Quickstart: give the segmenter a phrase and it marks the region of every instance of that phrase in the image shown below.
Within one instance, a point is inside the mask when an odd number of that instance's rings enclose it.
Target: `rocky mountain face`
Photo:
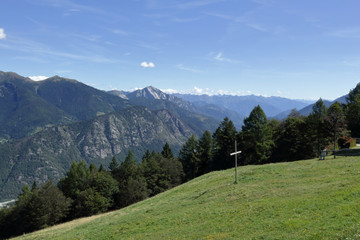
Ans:
[[[206,130],[214,130],[220,121],[197,113],[190,103],[176,97],[167,95],[159,90],[151,87],[144,89],[142,93],[134,93],[129,96],[109,93],[91,87],[77,81],[56,76],[37,82],[13,73],[0,72],[0,200],[16,197],[24,183],[31,184],[35,180],[41,183],[51,178],[57,180],[62,177],[69,168],[72,162],[83,159],[89,163],[107,166],[112,156],[117,156],[121,162],[131,147],[138,161],[147,149],[151,150],[160,151],[167,141],[176,154],[183,144],[192,133],[199,136]]]
[[[219,122],[223,120],[225,117],[229,117],[233,121],[236,126],[240,128],[243,122],[244,116],[234,111],[228,109],[224,107],[220,107],[214,104],[210,104],[203,102],[199,104],[188,101],[174,95],[167,94],[156,88],[151,86],[141,89],[131,92],[113,91],[108,92],[128,100],[133,105],[137,105],[146,106],[152,109],[171,108],[175,112],[181,112],[185,110],[189,112],[207,116],[216,120]],[[210,130],[214,129],[208,128]]]
[[[239,109],[246,109],[250,112],[253,108],[250,102],[238,100],[232,96],[189,96],[182,98],[164,93],[153,87],[149,87],[129,93],[118,91],[105,92],[91,87],[77,81],[56,76],[42,81],[36,82],[13,73],[0,72],[0,201],[16,197],[24,183],[30,184],[34,181],[40,183],[52,178],[56,181],[64,175],[73,161],[83,159],[89,163],[107,166],[112,156],[117,156],[120,161],[124,159],[130,147],[138,161],[147,149],[151,150],[160,151],[167,141],[176,154],[191,133],[199,136],[206,130],[213,131],[227,115],[239,128],[246,113],[241,113]]]
[[[130,148],[138,158],[143,155],[146,149],[161,151],[165,141],[169,143],[174,151],[178,151],[193,131],[186,123],[167,110],[152,111],[144,107],[132,107],[101,116],[88,121],[62,126],[49,127],[29,137],[10,143],[0,145],[0,195],[3,200],[15,197],[19,192],[23,184],[30,184],[34,181],[43,182],[51,178],[57,181],[67,172],[73,160],[83,159],[88,163],[103,164],[106,168],[112,156],[116,156],[120,159],[124,158]]]

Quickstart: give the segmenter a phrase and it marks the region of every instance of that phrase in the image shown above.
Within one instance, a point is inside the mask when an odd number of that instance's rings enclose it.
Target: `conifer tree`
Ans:
[[[213,166],[212,167],[213,154],[212,156],[213,146],[213,142],[211,134],[208,130],[203,133],[203,134],[201,138],[199,139],[198,148],[199,166],[198,173],[201,175],[208,172],[212,170]]]
[[[117,161],[115,156],[113,156],[111,161],[109,165],[109,170],[112,172],[116,171],[118,169],[119,165]]]
[[[168,143],[166,142],[161,153],[163,157],[170,159],[173,159],[174,157],[171,149]]]
[[[183,146],[179,153],[179,161],[182,163],[185,175],[186,180],[189,180],[194,178],[199,175],[198,174],[199,164],[199,159],[197,155],[197,147],[198,143],[197,140],[193,134],[191,136]]]
[[[147,149],[143,157],[142,156],[142,161],[149,159],[150,159],[152,155],[148,149]]]
[[[259,164],[268,162],[274,143],[272,139],[272,130],[269,124],[265,114],[261,107],[258,104],[251,112],[248,118],[244,118],[244,124],[242,127],[242,131],[239,135],[241,146],[242,153],[243,157],[243,163],[248,164]]]
[[[144,199],[148,196],[148,191],[146,186],[146,182],[141,174],[140,170],[137,165],[133,154],[131,149],[130,149],[124,161],[121,163],[119,168],[114,177],[118,181],[119,185],[119,192],[116,196],[115,203],[115,207],[120,208]]]
[[[213,135],[213,165],[215,170],[225,169],[230,168],[234,166],[234,159],[229,154],[234,151],[234,144],[236,136],[236,129],[232,121],[226,117],[221,123],[219,127],[218,127]]]
[[[359,138],[360,136],[360,87],[360,83],[358,83],[356,87],[350,91],[348,96],[347,99],[347,104],[345,113],[347,122],[348,123],[348,127],[351,132],[351,136],[354,137]]]

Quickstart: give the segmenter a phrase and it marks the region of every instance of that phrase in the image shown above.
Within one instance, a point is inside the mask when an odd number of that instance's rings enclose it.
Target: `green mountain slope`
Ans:
[[[61,109],[67,113],[75,117],[79,120],[87,120],[99,115],[122,109],[129,106],[128,101],[113,95],[86,85],[78,81],[55,76],[40,82],[37,90],[37,94],[48,102]]]
[[[129,106],[128,102],[123,99],[86,85],[75,80],[63,78],[57,76],[38,82],[32,80],[10,72],[0,72],[0,139],[7,140],[18,139],[30,135],[46,126],[53,125],[65,124],[81,120],[87,120],[97,116],[125,108]]]
[[[36,94],[37,83],[27,78],[25,78],[14,73],[5,73],[0,71],[0,139],[9,140],[15,138],[20,138],[28,135],[47,125],[62,124],[73,122],[74,117],[48,102]]]
[[[123,209],[105,214],[77,220],[20,237],[17,239],[359,239],[360,231],[360,185],[359,180],[360,159],[356,157],[338,158],[334,160],[328,160],[324,161],[312,160],[256,166],[247,166],[239,168],[239,184],[233,184],[234,178],[234,169],[210,173],[156,196]]]
[[[0,71],[0,200],[16,197],[24,183],[30,184],[35,180],[40,183],[52,178],[57,181],[68,169],[72,161],[82,159],[107,166],[108,162],[112,156],[116,155],[121,161],[130,147],[139,160],[147,149],[159,151],[167,141],[173,149],[176,154],[181,146],[192,133],[199,136],[206,130],[214,130],[220,121],[189,111],[185,101],[171,102],[169,98],[155,99],[138,98],[131,102],[118,96],[93,88],[75,80],[55,76],[42,81],[34,81],[14,73]]]

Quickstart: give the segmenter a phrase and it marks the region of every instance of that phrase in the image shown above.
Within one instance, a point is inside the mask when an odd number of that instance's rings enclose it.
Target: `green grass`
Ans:
[[[120,210],[105,214],[77,220],[20,237],[19,239],[360,239],[360,157],[339,157],[335,160],[329,159],[324,161],[312,160],[256,166],[246,166],[239,169],[239,184],[234,184],[234,169],[209,173],[185,184],[154,197]]]

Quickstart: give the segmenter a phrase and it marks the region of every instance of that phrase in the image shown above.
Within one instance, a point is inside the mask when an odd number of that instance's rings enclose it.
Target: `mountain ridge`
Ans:
[[[207,104],[213,104],[222,108],[226,108],[236,112],[244,116],[248,116],[249,114],[255,106],[260,105],[263,110],[268,117],[272,117],[284,111],[294,109],[300,109],[309,105],[307,101],[299,100],[294,100],[286,98],[273,96],[269,97],[250,95],[243,96],[223,95],[202,95],[180,94],[173,94],[183,99],[191,102],[196,105]]]
[[[89,163],[95,163],[98,167],[101,163],[106,167],[114,155],[123,160],[127,152],[131,148],[137,160],[140,160],[147,149],[160,151],[167,141],[174,152],[178,152],[182,145],[193,132],[189,126],[168,110],[161,110],[153,111],[147,108],[138,106],[103,115],[87,121],[73,123],[69,125],[49,127],[31,136],[13,142],[0,145],[0,197],[6,199],[14,198],[19,192],[23,184],[31,185],[34,180],[40,183],[51,179],[58,180],[66,173],[72,162],[82,159]]]

